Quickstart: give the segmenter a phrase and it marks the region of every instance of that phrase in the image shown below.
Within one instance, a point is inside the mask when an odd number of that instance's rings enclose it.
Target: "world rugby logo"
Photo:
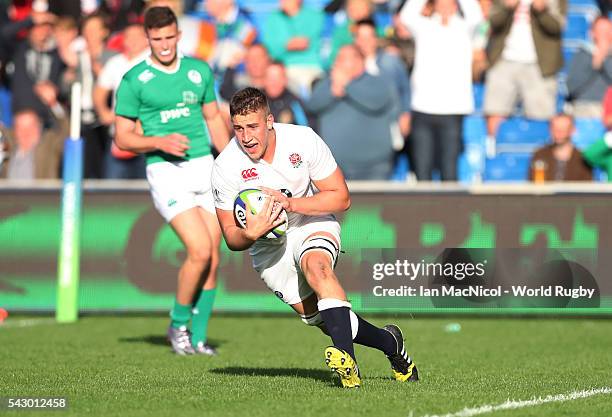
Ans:
[[[189,80],[193,82],[195,84],[200,84],[202,81],[202,77],[200,73],[198,71],[194,70],[190,70],[187,75],[188,75]]]

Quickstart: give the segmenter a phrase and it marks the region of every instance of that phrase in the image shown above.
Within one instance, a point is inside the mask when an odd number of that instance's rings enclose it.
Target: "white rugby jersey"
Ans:
[[[303,197],[312,196],[316,191],[312,181],[321,180],[328,177],[336,170],[337,164],[330,150],[323,140],[309,127],[288,124],[274,123],[274,128],[276,132],[276,146],[272,164],[262,160],[254,161],[243,151],[235,136],[216,159],[214,164],[212,176],[212,185],[215,207],[224,210],[233,211],[235,199],[239,192],[245,189],[263,186],[282,191],[287,190],[292,197]],[[305,215],[294,213],[288,213],[289,219],[289,225],[288,232],[306,222]]]

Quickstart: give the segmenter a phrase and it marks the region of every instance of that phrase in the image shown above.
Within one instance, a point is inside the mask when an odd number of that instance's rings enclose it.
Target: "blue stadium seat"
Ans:
[[[531,154],[529,153],[506,153],[497,155],[495,158],[487,159],[485,165],[484,180],[487,181],[503,182],[522,181],[526,181],[528,177],[528,171]]]
[[[407,156],[404,152],[397,157],[395,165],[391,177],[391,181],[398,181],[402,182],[406,181],[408,172],[410,167]]]
[[[536,148],[544,144],[549,142],[549,127],[547,121],[531,120],[520,117],[517,117],[508,119],[501,124],[497,134],[497,146],[498,152],[521,152],[530,153]]]
[[[597,182],[607,182],[608,178],[607,173],[603,170],[599,168],[595,168],[593,171],[593,180]]]
[[[460,182],[469,184],[480,181],[483,173],[485,160],[484,147],[480,144],[466,144],[464,151],[460,156],[458,163],[458,179]]]
[[[578,149],[583,150],[602,137],[606,130],[601,120],[597,118],[578,118],[575,120],[576,130],[572,138],[572,140]]]
[[[473,84],[473,94],[474,98],[475,112],[482,112],[484,99],[484,97],[485,87],[483,83]]]
[[[569,0],[569,7],[573,9],[574,8],[598,8],[597,4],[595,0]]]
[[[3,124],[8,127],[12,127],[11,99],[11,95],[10,91],[0,87],[0,124]]]
[[[484,116],[478,116],[472,115],[470,116],[466,116],[463,121],[463,136],[465,144],[474,144],[484,146],[484,142],[487,134],[486,129],[486,122]]]
[[[590,21],[587,15],[583,13],[570,13],[567,17],[567,23],[563,35],[563,41],[581,41],[588,40],[589,34]]]

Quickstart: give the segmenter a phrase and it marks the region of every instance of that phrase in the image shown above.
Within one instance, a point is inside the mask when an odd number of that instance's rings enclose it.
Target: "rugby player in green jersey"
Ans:
[[[125,74],[117,92],[116,103],[115,142],[120,149],[146,154],[147,176],[155,206],[185,245],[187,256],[179,271],[176,298],[170,314],[171,322],[168,332],[168,338],[175,353],[183,355],[199,353],[213,355],[217,352],[207,342],[207,327],[215,297],[216,273],[219,257],[220,230],[215,214],[210,179],[213,162],[211,144],[220,152],[229,141],[229,134],[217,106],[212,71],[206,62],[181,56],[176,49],[181,35],[175,14],[168,7],[152,7],[146,12],[144,24],[151,51],[150,56]]]

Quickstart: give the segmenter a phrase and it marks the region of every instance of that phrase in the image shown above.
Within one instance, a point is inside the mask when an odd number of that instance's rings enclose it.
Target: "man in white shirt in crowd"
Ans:
[[[475,30],[482,20],[482,13],[477,0],[408,0],[400,12],[400,22],[410,30],[414,37],[416,48],[415,60],[412,75],[412,132],[410,149],[415,173],[418,180],[431,180],[435,165],[439,166],[441,179],[447,181],[457,181],[457,161],[462,148],[462,124],[464,116],[473,112],[474,106],[472,87],[472,41]]]

